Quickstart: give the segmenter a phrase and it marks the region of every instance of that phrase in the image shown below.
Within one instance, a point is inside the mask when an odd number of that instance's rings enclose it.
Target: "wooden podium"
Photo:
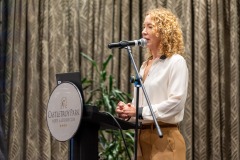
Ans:
[[[99,112],[96,106],[89,106],[85,105],[84,107],[84,111],[82,121],[79,128],[77,132],[74,136],[70,141],[70,160],[97,160],[99,159],[98,154],[98,130],[101,129],[118,129],[118,127],[116,123],[111,116],[108,115],[104,113]],[[118,118],[116,118],[122,129],[126,130],[129,129],[133,129],[135,128],[135,124],[130,122],[125,121]],[[140,128],[140,123],[139,126]]]

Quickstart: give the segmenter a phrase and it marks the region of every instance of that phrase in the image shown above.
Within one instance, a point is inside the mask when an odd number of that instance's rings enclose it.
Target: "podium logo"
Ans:
[[[68,122],[75,121],[75,117],[78,116],[80,116],[80,109],[67,109],[67,98],[65,97],[63,97],[61,102],[61,106],[60,104],[59,110],[49,110],[48,113],[48,118],[51,119],[52,119],[52,123],[59,123],[60,128],[61,127],[66,126],[64,127],[68,126]],[[69,108],[77,108],[73,106],[71,107]],[[61,123],[66,123],[64,124]]]
[[[62,109],[67,108],[67,98],[66,97],[62,97],[61,107]]]
[[[74,84],[70,83],[62,83],[56,87],[52,93],[49,100],[47,112],[47,116],[48,126],[51,133],[53,137],[60,141],[65,141],[69,139],[74,135],[78,128],[80,124],[82,113],[82,108],[83,106],[82,101],[82,97],[78,89]]]

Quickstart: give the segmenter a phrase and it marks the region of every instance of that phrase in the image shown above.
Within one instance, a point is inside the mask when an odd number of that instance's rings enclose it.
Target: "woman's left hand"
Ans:
[[[130,103],[129,103],[125,105],[122,110],[124,114],[128,115],[130,117],[135,117],[136,115],[136,107]]]

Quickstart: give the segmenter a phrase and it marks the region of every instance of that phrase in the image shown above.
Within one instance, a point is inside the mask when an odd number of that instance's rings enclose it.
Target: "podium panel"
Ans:
[[[53,137],[57,139],[59,141],[66,141],[73,137],[73,136],[77,131],[79,127],[80,123],[82,117],[83,107],[82,97],[77,87],[73,83],[69,82],[64,82],[60,84],[53,90],[48,103],[47,114],[47,121],[48,127]]]

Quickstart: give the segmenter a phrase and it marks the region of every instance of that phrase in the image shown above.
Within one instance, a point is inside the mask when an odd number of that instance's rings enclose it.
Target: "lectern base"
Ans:
[[[78,131],[70,141],[70,160],[98,160],[98,134],[99,126],[95,124],[88,122],[82,122],[80,126]]]

